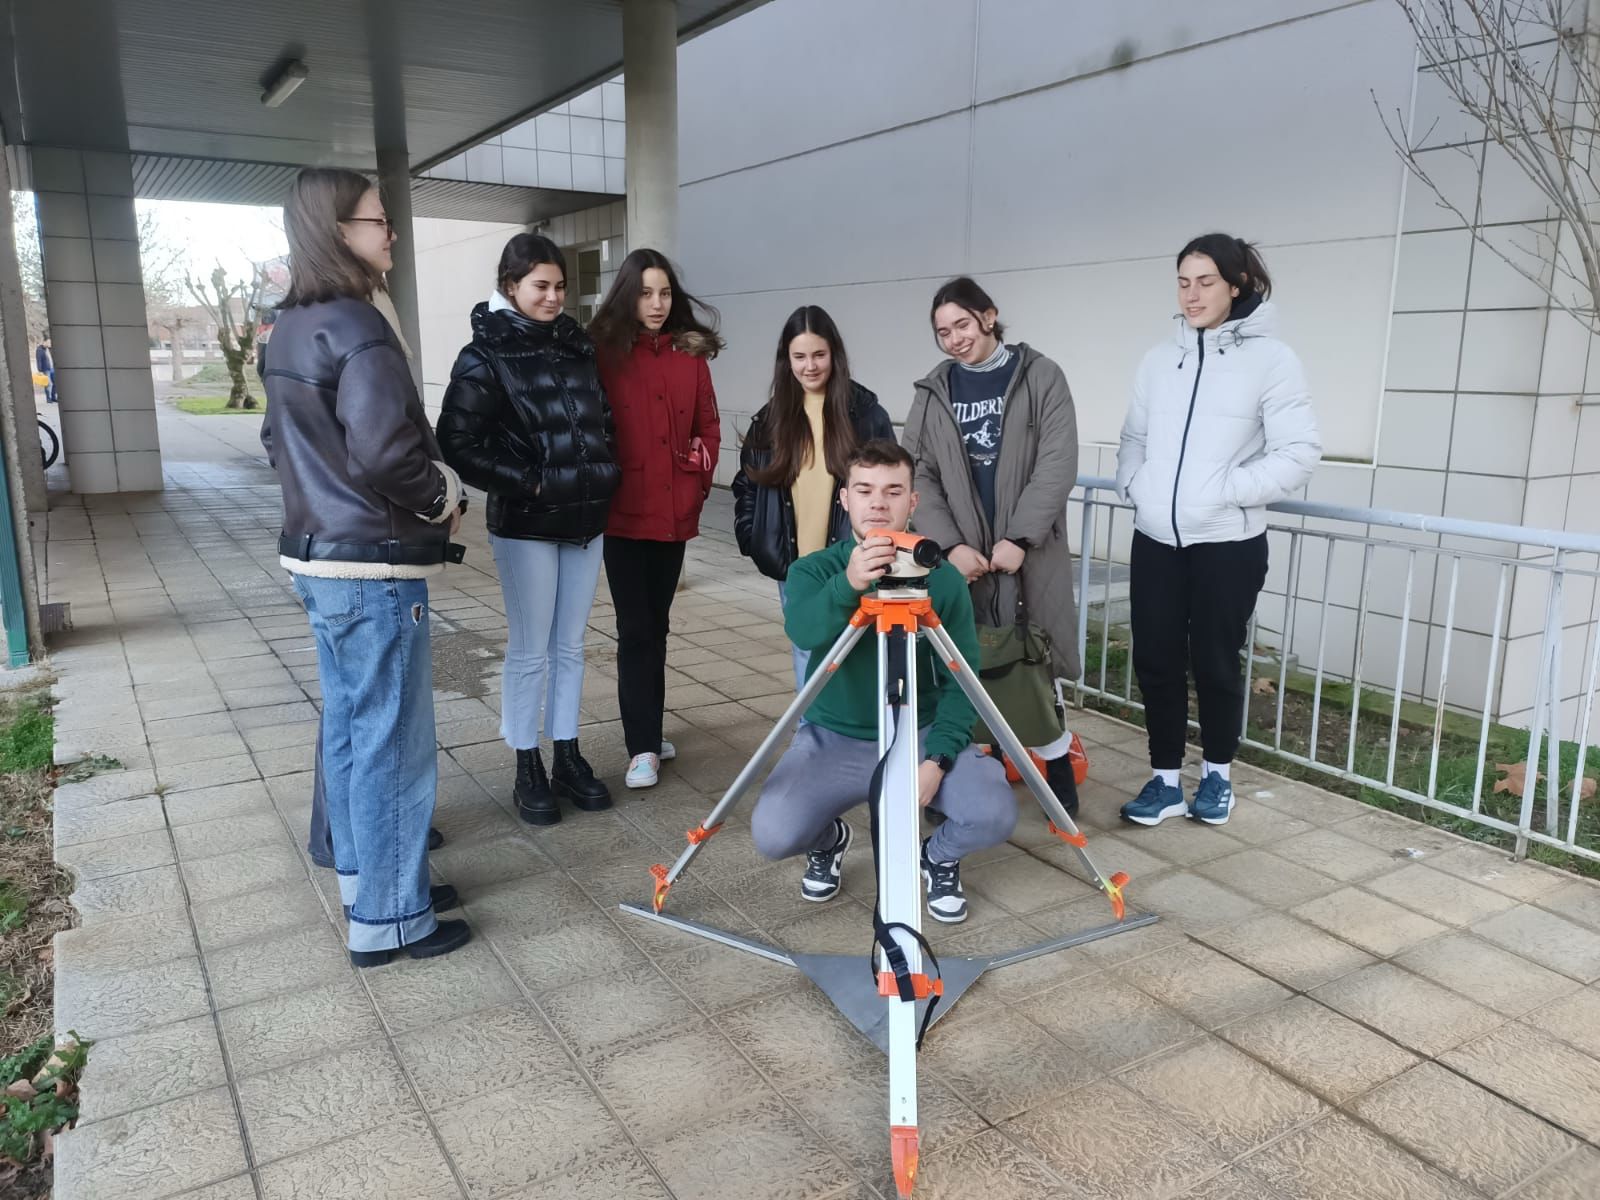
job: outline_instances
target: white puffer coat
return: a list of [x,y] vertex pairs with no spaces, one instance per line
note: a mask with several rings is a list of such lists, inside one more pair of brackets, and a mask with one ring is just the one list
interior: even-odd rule
[[1136,508],[1136,528],[1149,537],[1172,546],[1249,539],[1266,530],[1265,505],[1288,498],[1308,482],[1321,456],[1319,432],[1300,360],[1276,335],[1276,312],[1271,302],[1262,302],[1246,315],[1209,331],[1196,331],[1181,321],[1177,338],[1151,349],[1141,362],[1121,436],[1116,478],[1119,494]]

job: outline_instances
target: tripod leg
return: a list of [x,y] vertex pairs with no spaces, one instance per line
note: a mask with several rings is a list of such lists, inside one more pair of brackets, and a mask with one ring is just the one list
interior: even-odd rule
[[1124,912],[1123,887],[1127,882],[1127,876],[1119,872],[1108,877],[1099,870],[1087,853],[1087,840],[1063,807],[993,701],[979,683],[976,676],[947,631],[941,626],[926,626],[924,632],[951,670],[954,677],[991,731],[1046,815],[1052,830],[1072,847],[1085,869],[1107,896],[1119,920]]
[[[879,675],[885,700],[880,715],[880,749],[888,754],[879,795],[869,799],[878,808],[878,891],[880,916],[903,957],[919,993],[927,986],[921,946],[914,937],[892,926],[903,925],[920,932],[922,904],[920,871],[919,726],[916,699],[916,638],[911,632],[896,630],[879,635]],[[888,1002],[889,1111],[892,1159],[899,1195],[909,1196],[916,1175],[918,1150],[917,1075],[918,1003],[902,999],[886,951],[878,950],[880,990]],[[905,684],[898,694],[898,720],[890,690],[901,680]]]
[[687,833],[688,845],[670,869],[658,863],[649,869],[656,880],[653,902],[655,911],[661,912],[667,892],[686,869],[701,847],[720,827],[751,783],[768,765],[781,738],[791,723],[799,717],[827,684],[833,672],[866,633],[867,625],[852,623],[844,631],[816,668],[804,686],[704,821]]

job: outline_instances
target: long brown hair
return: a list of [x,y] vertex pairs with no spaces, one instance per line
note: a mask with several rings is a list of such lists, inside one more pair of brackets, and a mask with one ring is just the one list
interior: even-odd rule
[[288,307],[345,297],[367,299],[385,286],[381,274],[357,257],[345,242],[338,223],[350,218],[366,193],[375,187],[371,180],[356,172],[334,168],[310,168],[299,171],[284,207],[284,226],[289,248],[289,285],[281,306]]
[[823,458],[831,475],[843,480],[858,443],[850,413],[852,386],[846,349],[835,323],[825,310],[813,304],[797,308],[784,324],[778,341],[766,420],[753,431],[754,437],[746,443],[753,448],[769,450],[772,458],[766,466],[748,471],[749,477],[762,486],[790,488],[814,451],[811,426],[805,407],[805,392],[789,362],[790,345],[800,334],[811,333],[826,341],[831,355],[831,372],[826,388],[823,410]]
[[[699,335],[712,357],[724,345],[715,328],[720,315],[714,307],[695,298],[682,288],[672,263],[659,251],[641,247],[626,256],[611,287],[589,325],[590,336],[601,354],[617,357],[629,354],[641,327],[637,314],[645,270],[658,269],[666,274],[672,297],[671,307],[661,332],[672,336],[675,343],[681,343],[689,335]],[[696,309],[705,314],[704,318],[697,315]]]

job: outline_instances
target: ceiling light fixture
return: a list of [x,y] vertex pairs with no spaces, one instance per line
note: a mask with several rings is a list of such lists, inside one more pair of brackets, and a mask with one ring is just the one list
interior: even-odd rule
[[302,61],[295,59],[286,63],[267,84],[260,98],[261,103],[266,107],[275,108],[282,104],[308,77],[309,71]]

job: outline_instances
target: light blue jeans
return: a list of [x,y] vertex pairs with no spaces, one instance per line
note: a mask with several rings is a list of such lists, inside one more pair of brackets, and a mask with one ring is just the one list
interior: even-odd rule
[[535,749],[540,743],[542,711],[544,733],[553,741],[577,738],[584,667],[584,639],[602,562],[603,538],[598,537],[585,546],[536,540],[490,537],[500,577],[508,623],[508,640],[503,679],[501,735],[513,749]]
[[[807,668],[811,652],[803,649],[791,643],[791,649],[797,692],[804,686]],[[786,611],[786,587],[784,582],[777,583],[780,605],[780,609]]]
[[325,800],[342,902],[350,908],[348,943],[351,950],[381,950],[411,943],[429,935],[438,925],[430,902],[426,842],[435,802],[437,770],[427,581],[330,579],[294,574],[292,582],[306,609],[317,649],[323,705],[321,743]]

